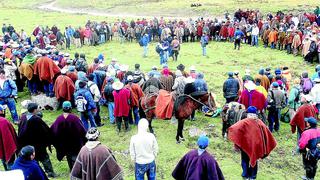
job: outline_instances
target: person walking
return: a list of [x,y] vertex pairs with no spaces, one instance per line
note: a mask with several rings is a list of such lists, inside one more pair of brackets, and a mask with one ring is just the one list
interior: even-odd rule
[[158,145],[157,141],[155,137],[152,133],[147,132],[148,126],[149,128],[149,122],[145,119],[143,118],[139,121],[138,126],[138,133],[135,135],[131,137],[130,144],[130,152],[131,160],[134,161],[135,165],[135,179],[138,180],[144,180],[145,173],[147,176],[148,180],[155,180],[156,178],[156,168],[155,159],[157,155],[158,151]]
[[237,27],[234,35],[235,40],[234,43],[234,49],[237,49],[237,47],[239,51],[240,49],[241,41],[244,36],[244,33],[238,28],[240,27]]
[[226,103],[229,103],[234,101],[238,98],[238,94],[240,87],[238,80],[233,77],[233,72],[229,72],[228,75],[228,79],[224,82],[223,86],[223,90],[224,98],[226,99]]
[[142,37],[139,42],[140,46],[144,47],[143,48],[143,56],[144,58],[147,57],[148,51],[149,38],[147,33],[145,33]]
[[126,88],[124,88],[124,84],[119,81],[112,83],[113,90],[114,89],[113,93],[114,99],[114,115],[116,118],[117,128],[119,133],[121,131],[122,119],[124,122],[126,131],[129,131],[129,122],[128,118],[130,107],[131,102],[130,101],[130,90],[129,90]]
[[201,37],[200,42],[202,49],[202,54],[203,56],[207,56],[206,46],[207,46],[209,42],[209,37],[205,34],[207,33],[203,33]]

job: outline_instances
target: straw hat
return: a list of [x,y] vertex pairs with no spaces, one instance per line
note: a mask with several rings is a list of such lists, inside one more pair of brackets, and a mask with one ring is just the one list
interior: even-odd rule
[[115,90],[121,90],[124,86],[124,84],[122,82],[118,81],[116,83],[115,81],[112,85],[112,88]]
[[247,81],[249,82],[245,83],[244,87],[249,91],[255,90],[256,88],[256,86],[254,82],[252,81]]
[[185,78],[185,82],[186,84],[191,83],[192,83],[196,80],[194,79],[193,78],[189,76],[188,78]]
[[196,71],[196,70],[195,66],[192,66],[188,69],[191,71]]

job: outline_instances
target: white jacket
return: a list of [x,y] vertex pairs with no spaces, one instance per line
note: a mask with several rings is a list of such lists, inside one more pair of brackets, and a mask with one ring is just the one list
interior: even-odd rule
[[138,132],[136,135],[132,136],[130,143],[130,155],[132,160],[139,164],[148,164],[154,161],[157,155],[158,151],[158,145],[155,136],[151,133],[147,132],[148,126],[148,122],[146,119],[142,119],[139,121],[138,128]]
[[101,94],[99,89],[98,87],[94,82],[90,81],[89,80],[88,85],[89,90],[93,95],[94,102],[99,102],[100,98],[101,98]]
[[256,25],[256,27],[252,27],[252,31],[251,34],[254,35],[258,36],[259,34],[259,29]]
[[312,101],[315,103],[320,103],[320,84],[315,84],[313,88],[311,89],[310,96],[312,97]]

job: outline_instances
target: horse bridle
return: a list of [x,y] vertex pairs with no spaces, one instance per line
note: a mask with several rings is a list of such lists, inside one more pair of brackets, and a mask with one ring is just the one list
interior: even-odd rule
[[215,111],[215,107],[214,109],[211,103],[211,97],[212,99],[211,94],[211,92],[209,92],[208,95],[209,95],[208,100],[208,105],[207,105],[191,96],[191,95],[184,94],[180,96],[186,96],[190,98],[194,101],[202,105],[202,106],[206,106],[209,107],[209,110]]

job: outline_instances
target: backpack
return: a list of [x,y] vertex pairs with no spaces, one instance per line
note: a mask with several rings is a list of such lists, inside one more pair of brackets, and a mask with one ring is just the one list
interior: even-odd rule
[[83,95],[81,94],[79,94],[76,98],[75,100],[76,108],[78,112],[85,112],[87,108],[86,109],[87,101]]
[[75,67],[77,71],[81,71],[86,72],[87,70],[87,65],[84,59],[80,59],[76,62]]
[[303,84],[303,88],[302,88],[304,93],[307,93],[311,91],[309,90],[311,90],[313,85],[310,79],[308,78],[306,78],[302,81],[304,81]]

